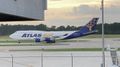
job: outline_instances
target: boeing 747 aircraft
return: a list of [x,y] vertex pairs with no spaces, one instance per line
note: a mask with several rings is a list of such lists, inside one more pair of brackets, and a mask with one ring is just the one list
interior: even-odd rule
[[45,31],[31,30],[22,30],[24,31],[20,30],[22,31],[17,31],[9,36],[11,38],[17,40],[34,40],[36,42],[40,42],[45,41],[47,43],[55,43],[56,40],[61,39],[59,40],[71,39],[80,37],[92,34],[98,31],[96,29],[96,25],[97,23],[99,18],[93,18],[93,19],[89,21],[90,22],[81,28],[79,29],[81,30],[73,31],[64,31],[66,32],[62,31]]

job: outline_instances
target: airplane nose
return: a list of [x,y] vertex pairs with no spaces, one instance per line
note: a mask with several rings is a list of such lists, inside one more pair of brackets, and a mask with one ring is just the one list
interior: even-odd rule
[[14,39],[14,35],[12,34],[8,36],[11,38]]

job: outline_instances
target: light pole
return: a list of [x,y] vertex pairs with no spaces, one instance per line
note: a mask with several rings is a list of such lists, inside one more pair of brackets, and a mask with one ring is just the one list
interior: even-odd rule
[[41,67],[43,67],[43,53],[41,53]]
[[102,67],[105,67],[105,49],[104,36],[104,0],[102,0],[101,3],[102,16],[102,55],[103,53],[102,60]]
[[74,58],[72,52],[71,55],[71,67],[74,67]]
[[12,57],[11,61],[12,59],[12,67],[13,67],[14,64],[13,59],[14,61],[13,56],[11,53],[11,59]]

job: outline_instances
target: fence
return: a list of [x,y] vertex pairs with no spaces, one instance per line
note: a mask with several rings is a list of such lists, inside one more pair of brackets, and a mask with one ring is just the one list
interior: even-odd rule
[[[39,54],[41,55],[30,55],[24,56],[26,55],[20,56],[15,56],[11,54],[9,57],[3,56],[0,57],[0,65],[3,67],[82,67],[80,66],[85,67],[100,67],[100,66],[102,62],[101,60],[102,56],[92,55],[77,55],[73,54],[63,55],[58,55],[60,54],[56,55],[51,54],[53,55],[50,54],[50,55]],[[109,66],[109,64],[113,64],[111,62],[110,56],[107,56],[106,59],[107,63],[106,61],[107,66]]]

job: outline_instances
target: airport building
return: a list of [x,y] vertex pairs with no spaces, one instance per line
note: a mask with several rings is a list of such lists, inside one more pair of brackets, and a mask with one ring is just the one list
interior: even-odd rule
[[44,13],[47,8],[47,0],[0,0],[0,21],[15,21],[30,20],[38,20],[43,21],[44,19]]

